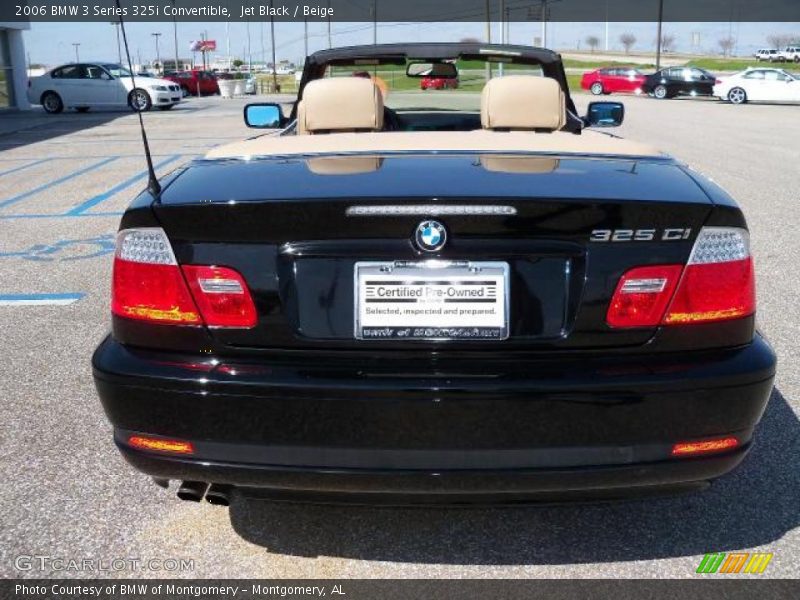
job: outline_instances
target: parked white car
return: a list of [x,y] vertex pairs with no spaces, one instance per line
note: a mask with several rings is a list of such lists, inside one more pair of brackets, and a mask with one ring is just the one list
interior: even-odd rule
[[83,113],[92,108],[108,108],[129,106],[136,111],[147,111],[154,107],[164,110],[170,109],[182,100],[181,87],[173,82],[159,78],[136,76],[136,88],[134,88],[129,71],[118,64],[99,62],[95,63],[75,63],[57,67],[38,77],[29,79],[28,98],[32,104],[41,104],[47,113],[60,113],[66,108],[73,108]]
[[759,49],[755,54],[755,58],[759,61],[765,61],[772,62],[779,61],[783,60],[781,54],[777,49]]
[[800,46],[788,46],[780,53],[783,60],[787,61],[800,62]]
[[713,88],[713,95],[723,100],[728,100],[734,104],[742,104],[749,101],[760,102],[800,102],[800,79],[781,69],[767,68],[752,68],[725,78],[719,79]]

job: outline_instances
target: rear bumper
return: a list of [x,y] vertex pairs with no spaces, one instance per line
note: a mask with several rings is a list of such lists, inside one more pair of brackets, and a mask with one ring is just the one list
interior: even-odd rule
[[117,444],[125,459],[139,471],[157,478],[228,484],[276,499],[371,503],[421,503],[425,504],[471,502],[496,504],[529,501],[559,501],[577,499],[613,499],[700,488],[735,468],[751,449],[749,444],[729,453],[713,457],[599,467],[436,471],[424,470],[384,470],[304,468],[243,463],[214,462],[149,455],[132,449],[117,437]]
[[[473,364],[428,358],[364,358],[360,361],[303,357],[213,363],[195,356],[177,356],[130,349],[108,337],[93,357],[95,380],[104,408],[115,429],[115,440],[126,459],[140,471],[160,478],[200,480],[295,494],[425,497],[425,501],[463,496],[507,498],[671,486],[714,479],[735,467],[745,455],[772,388],[776,357],[759,335],[750,346],[730,350],[666,356],[512,360],[500,358]],[[701,458],[672,459],[672,443],[734,435],[741,445],[733,451]],[[133,449],[127,442],[132,433],[191,441],[195,452],[185,457]]]

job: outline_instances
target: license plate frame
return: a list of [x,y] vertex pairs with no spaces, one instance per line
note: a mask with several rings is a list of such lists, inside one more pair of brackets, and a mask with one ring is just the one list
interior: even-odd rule
[[[400,340],[445,342],[460,341],[500,341],[509,338],[510,279],[508,262],[499,261],[432,260],[422,261],[398,261],[360,261],[355,263],[353,273],[354,338],[358,340]],[[379,304],[383,310],[444,310],[463,309],[469,311],[484,311],[479,315],[467,315],[466,318],[475,317],[472,324],[447,325],[462,314],[398,314],[386,315],[391,323],[391,317],[402,317],[411,321],[408,325],[376,325],[375,321],[380,315],[366,314],[367,304]],[[424,290],[407,297],[377,298],[377,287],[382,284],[407,290]],[[463,289],[468,298],[443,296],[436,290],[451,288]],[[419,324],[428,318],[439,320],[439,325]],[[366,276],[372,277],[371,284],[367,284]],[[484,294],[477,298],[478,290]]]

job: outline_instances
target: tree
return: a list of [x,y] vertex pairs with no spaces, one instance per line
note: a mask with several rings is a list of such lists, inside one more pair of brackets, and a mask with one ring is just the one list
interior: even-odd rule
[[238,58],[233,60],[231,64],[234,68],[238,68],[244,65],[244,61]]
[[619,40],[625,49],[625,53],[628,54],[630,51],[631,47],[633,47],[637,40],[636,36],[632,33],[628,32],[620,35]]
[[729,57],[736,43],[735,38],[731,37],[725,37],[718,40],[718,43],[723,52],[723,56]]
[[675,40],[675,36],[670,34],[664,33],[661,38],[661,47],[663,52],[672,52],[674,49]]
[[791,34],[772,34],[767,36],[767,40],[770,46],[773,48],[781,50],[792,43],[796,38],[796,36]]
[[590,47],[592,53],[594,53],[596,49],[600,42],[599,38],[595,36],[587,36],[585,40],[586,44]]

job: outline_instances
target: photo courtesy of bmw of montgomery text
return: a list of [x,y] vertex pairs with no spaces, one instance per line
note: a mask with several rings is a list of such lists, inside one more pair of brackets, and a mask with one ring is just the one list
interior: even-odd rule
[[[247,106],[247,125],[282,129],[215,149],[137,197],[122,217],[114,262],[111,333],[93,354],[95,383],[121,453],[135,468],[159,480],[180,480],[182,498],[227,504],[232,487],[286,499],[413,502],[506,502],[579,496],[609,497],[702,487],[737,466],[751,448],[774,381],[776,357],[756,327],[755,277],[745,217],[721,187],[651,147],[605,134],[601,128],[622,123],[625,108],[617,102],[592,102],[585,117],[576,115],[560,55],[546,49],[464,43],[367,46],[320,51],[307,59],[296,104],[285,115],[276,103]],[[421,78],[434,67],[443,79],[456,76],[454,61],[505,61],[539,73],[491,78],[471,109],[437,109],[437,95],[419,94],[419,107],[400,106],[368,77],[352,75],[370,65]]]

